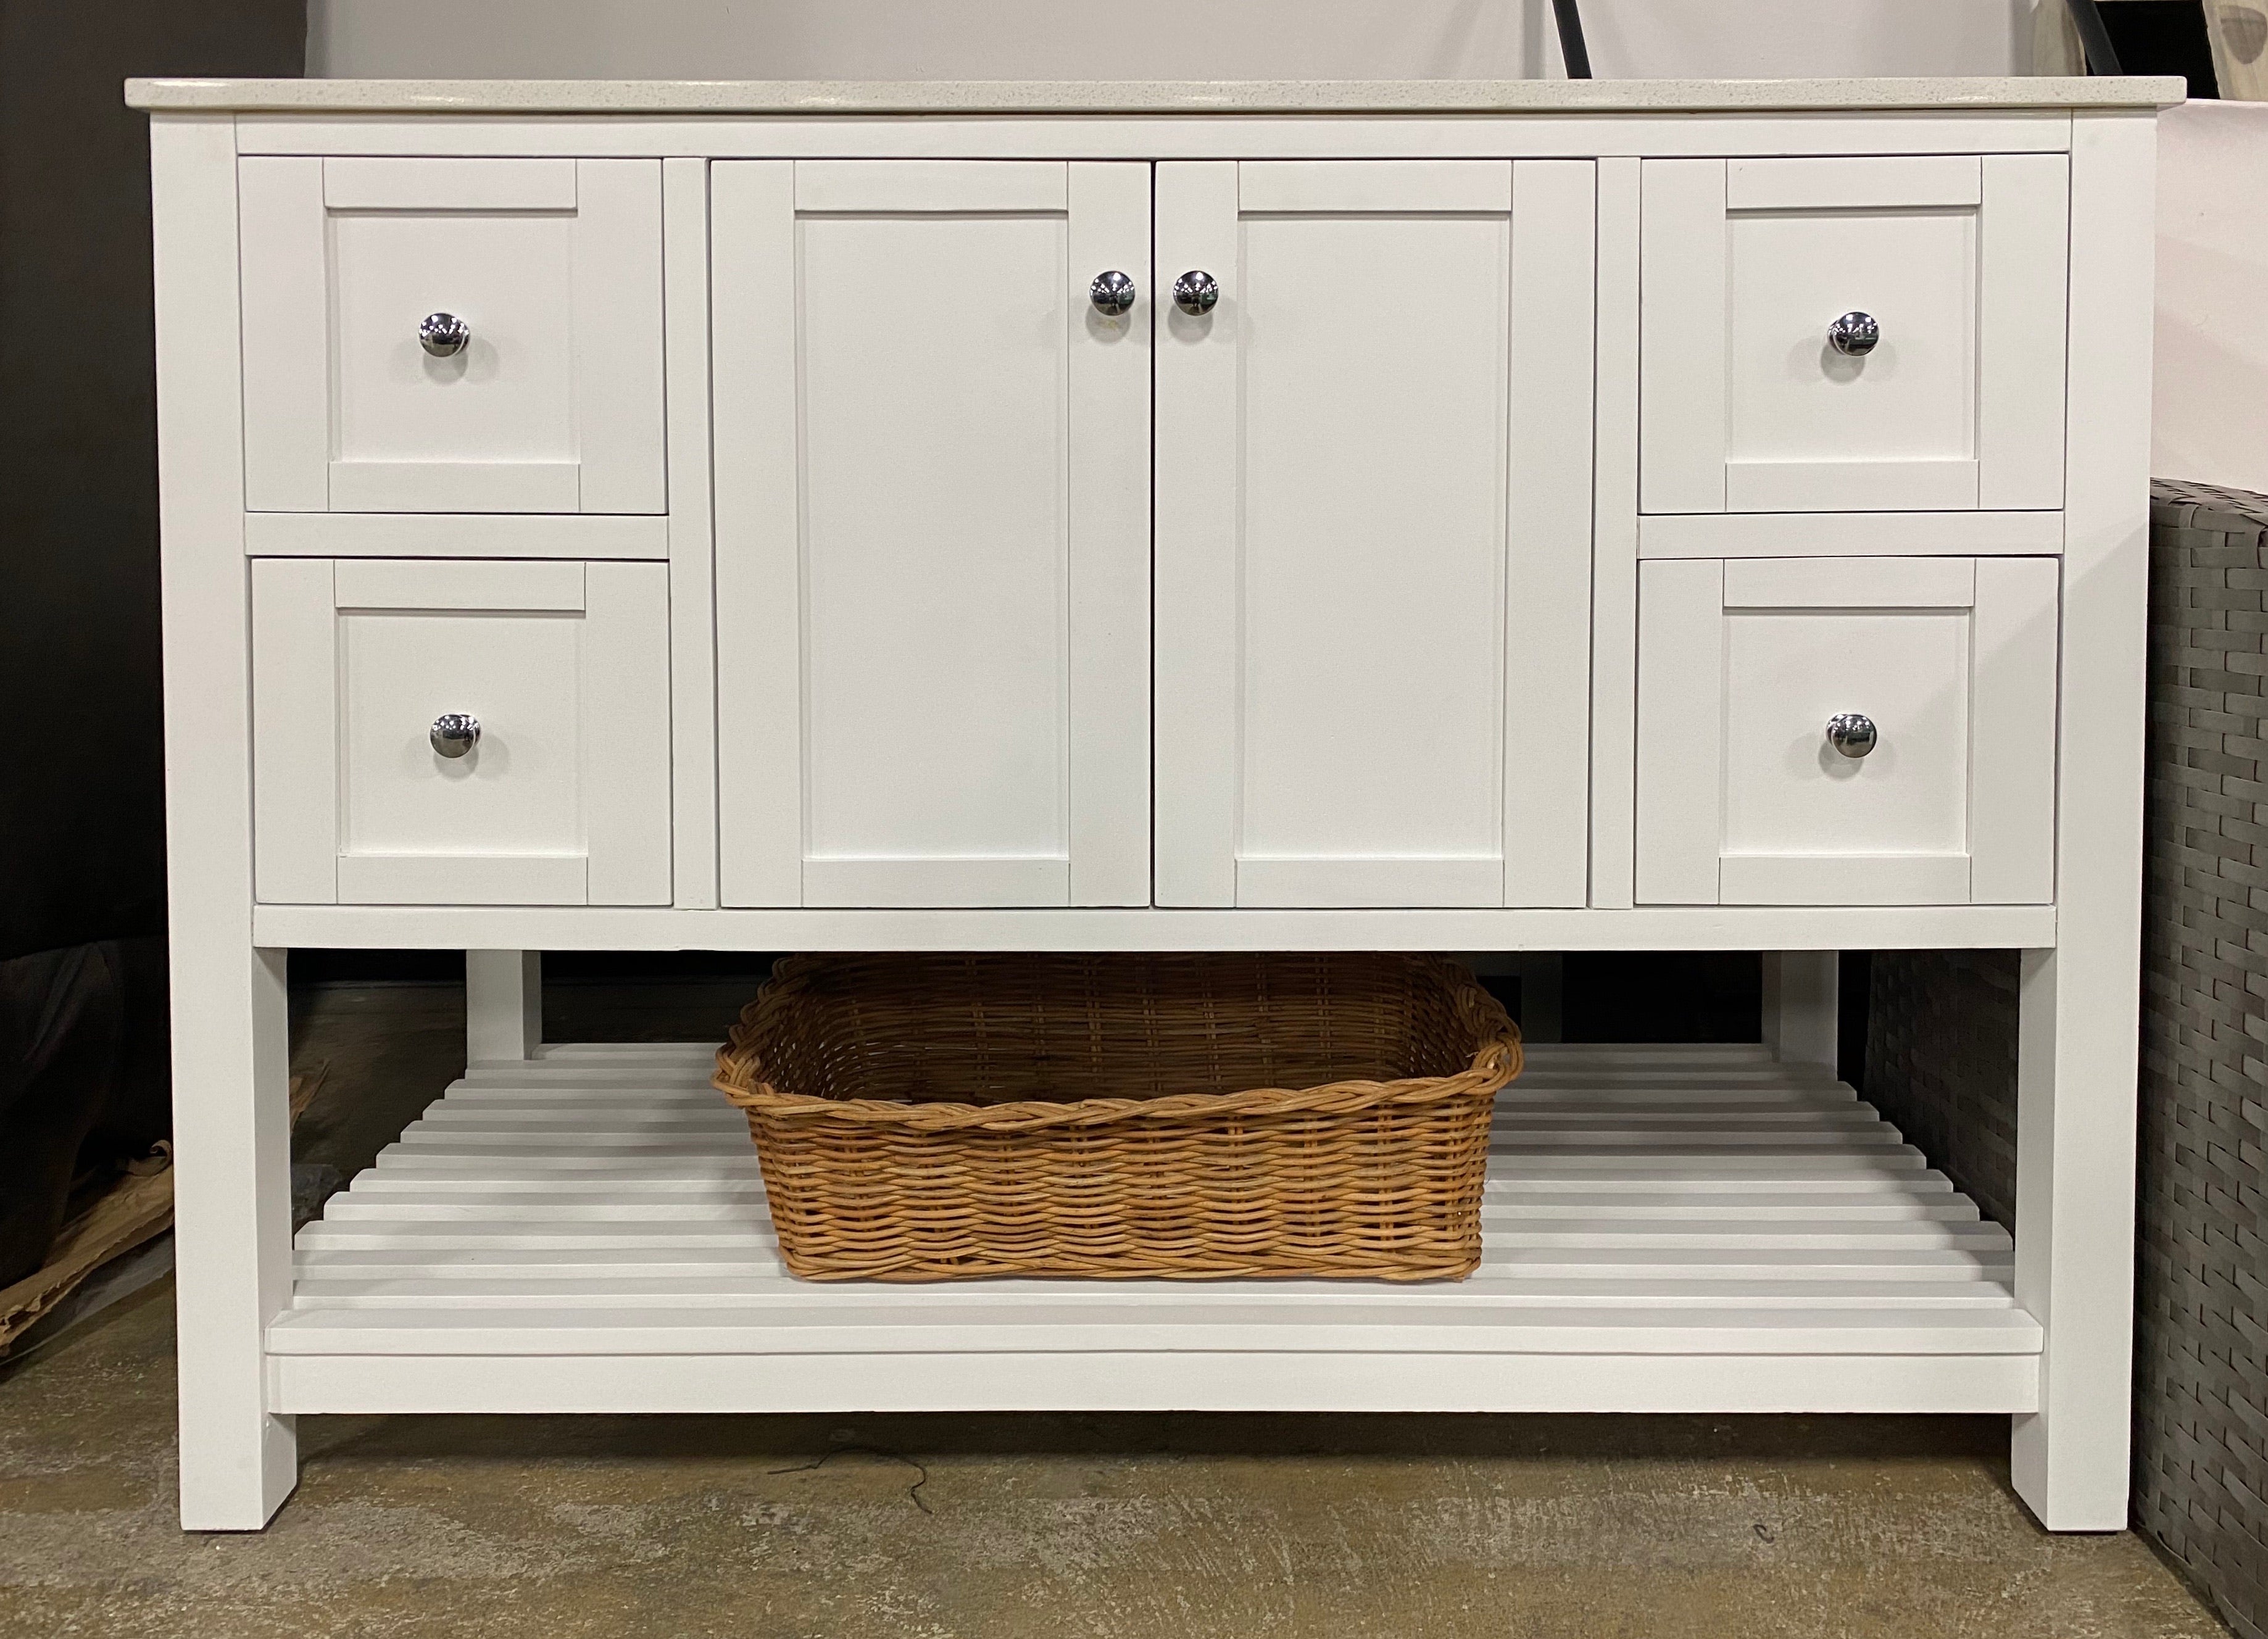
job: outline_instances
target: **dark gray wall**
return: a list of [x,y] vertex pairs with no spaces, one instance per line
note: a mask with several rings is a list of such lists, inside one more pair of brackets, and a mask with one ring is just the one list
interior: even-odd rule
[[163,872],[147,119],[122,106],[122,80],[131,74],[298,76],[305,58],[304,0],[0,0],[0,958],[163,928]]
[[2233,1628],[2254,1639],[2268,1634],[2268,1161],[2262,1149],[2268,1113],[2268,497],[2161,482],[2154,497],[2151,616],[2152,717],[2147,819],[2135,1452],[2135,1518],[2207,1590]]

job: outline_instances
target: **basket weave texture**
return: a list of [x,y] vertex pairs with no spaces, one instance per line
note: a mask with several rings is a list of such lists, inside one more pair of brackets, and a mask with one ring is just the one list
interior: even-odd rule
[[715,1085],[747,1115],[784,1264],[803,1278],[930,1281],[1008,1275],[1102,1277],[1336,1276],[1406,1281],[1464,1277],[1481,1258],[1480,1211],[1494,1094],[1521,1070],[1518,1028],[1465,969],[1438,959],[1382,954],[889,955],[790,958],[747,1007],[719,1055]]

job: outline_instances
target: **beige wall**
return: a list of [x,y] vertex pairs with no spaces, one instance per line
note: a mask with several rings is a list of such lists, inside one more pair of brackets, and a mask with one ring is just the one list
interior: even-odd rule
[[[1132,5],[1123,0],[309,0],[308,73],[323,77],[501,77],[960,78],[1513,77],[1560,71],[1547,0],[1219,0]],[[1602,77],[2010,73],[2029,60],[2029,0],[1582,0],[1594,65]]]
[[2153,472],[2156,474],[2268,492],[2268,104],[2207,102],[2168,110],[2161,122],[2158,282]]

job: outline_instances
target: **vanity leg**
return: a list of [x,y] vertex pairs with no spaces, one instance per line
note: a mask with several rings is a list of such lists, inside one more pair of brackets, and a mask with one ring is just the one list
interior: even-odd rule
[[541,989],[540,951],[468,951],[465,954],[468,1062],[525,1060],[533,1057],[541,1042]]
[[174,1198],[181,1524],[191,1530],[258,1530],[297,1484],[294,1422],[267,1411],[264,1334],[267,1323],[288,1305],[291,1281],[289,1095],[285,952],[276,950],[212,951],[177,918],[172,937],[174,1131]]
[[1523,1040],[1530,1044],[1562,1041],[1565,959],[1560,952],[1459,952],[1454,956],[1481,978],[1516,977],[1519,986],[1519,1025]]
[[297,1483],[293,1422],[267,1410],[264,1330],[289,1302],[291,1275],[286,952],[254,944],[248,578],[244,545],[235,131],[231,114],[158,114],[151,127],[157,268],[156,339],[173,1076],[180,1518],[188,1530],[259,1530]]
[[2022,952],[2018,1076],[2015,1299],[2045,1330],[2037,1413],[2014,1419],[2011,1479],[2020,1496],[2051,1531],[2115,1531],[2126,1527],[2130,1457],[2136,1145],[2136,996],[2131,966],[2109,952],[2095,956],[2067,949]]
[[2147,518],[2154,131],[2151,120],[2082,112],[2073,117],[2069,334],[2090,342],[2070,350],[2057,780],[2056,948],[2022,952],[2017,1083],[2014,1299],[2043,1327],[2037,1412],[2014,1419],[2011,1479],[2019,1496],[2051,1531],[2116,1531],[2127,1526],[2132,1401],[2148,557]]
[[1564,957],[1557,952],[1523,953],[1515,959],[1515,971],[1519,976],[1522,1035],[1527,1041],[1539,1043],[1555,1043],[1563,1040]]
[[1763,1040],[1780,1063],[1816,1067],[1831,1077],[1837,1071],[1838,1047],[1838,952],[1831,951],[1765,952],[1763,957]]

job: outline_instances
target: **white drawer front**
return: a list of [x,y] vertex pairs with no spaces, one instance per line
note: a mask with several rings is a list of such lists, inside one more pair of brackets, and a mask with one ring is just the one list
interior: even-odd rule
[[[253,568],[256,871],[263,902],[487,904],[663,904],[670,899],[666,570],[661,564],[263,559]],[[448,713],[472,718],[478,731],[460,755],[434,742],[438,721]]]
[[2067,161],[2058,155],[1651,160],[1643,167],[1642,510],[1653,513],[2046,509],[2062,505]]
[[[621,160],[259,157],[241,162],[247,505],[255,511],[652,513],[664,510],[659,162]],[[420,333],[437,315],[461,321],[453,350],[432,351]]]
[[[1638,899],[1649,903],[1793,904],[2039,903],[2051,899],[2058,565],[2048,558],[1905,558],[1647,562],[1640,570]],[[1849,714],[1863,717],[1874,731],[1845,730],[1838,747],[1830,721]]]

